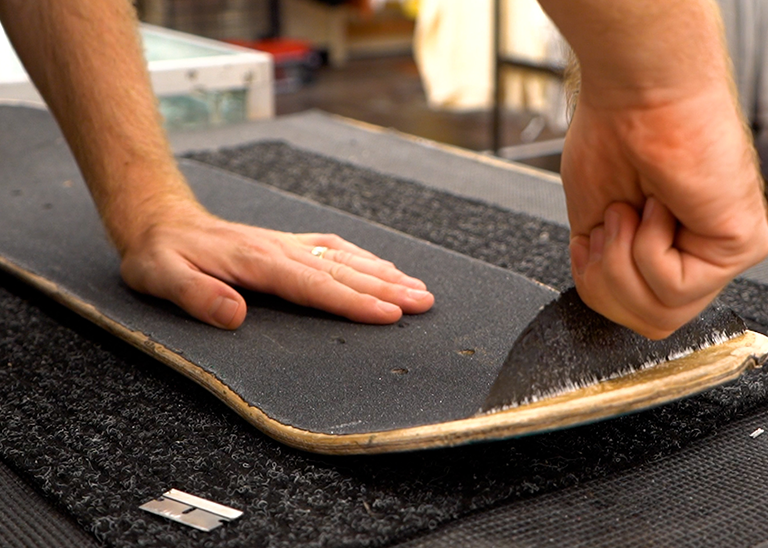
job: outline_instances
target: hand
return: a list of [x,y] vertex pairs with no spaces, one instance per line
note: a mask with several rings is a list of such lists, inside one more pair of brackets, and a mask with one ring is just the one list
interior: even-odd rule
[[[126,283],[134,289],[173,301],[194,317],[220,327],[234,329],[243,322],[247,308],[243,299],[229,284],[274,294],[301,305],[316,307],[361,322],[392,323],[404,314],[428,311],[435,300],[422,283],[403,274],[392,265],[338,237],[318,234],[294,235],[224,222],[203,211],[197,204],[174,159],[161,126],[136,26],[132,2],[97,2],[92,0],[46,1],[33,2],[0,2],[0,17],[26,67],[60,125],[76,159],[110,237],[123,258],[121,270]],[[323,259],[312,256],[309,250],[318,245],[330,248]]]
[[613,94],[609,106],[582,91],[566,141],[561,164],[571,226],[571,253],[573,277],[579,294],[588,305],[610,319],[653,339],[664,338],[696,316],[736,276],[768,255],[768,227],[761,179],[753,149],[727,82],[715,82],[710,86],[680,95],[667,94],[661,102],[619,102]]
[[[121,272],[126,283],[135,290],[170,300],[199,320],[225,329],[235,329],[243,322],[246,314],[246,302],[232,285],[279,296],[296,304],[318,308],[359,322],[379,324],[394,323],[404,314],[423,313],[433,306],[434,298],[427,290],[424,283],[397,270],[394,265],[335,235],[325,234],[293,234],[223,221],[194,206],[185,206],[175,213],[165,212],[162,221],[154,223],[132,245],[124,247]],[[316,245],[329,248],[323,258],[312,256],[311,251]]]

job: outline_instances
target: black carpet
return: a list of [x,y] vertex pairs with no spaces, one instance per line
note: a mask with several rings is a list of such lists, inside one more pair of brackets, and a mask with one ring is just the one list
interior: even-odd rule
[[95,548],[98,544],[88,535],[67,515],[54,506],[41,495],[24,482],[22,478],[12,472],[0,460],[0,544],[5,548]]
[[[454,520],[505,504],[528,504],[545,515],[552,509],[540,501],[556,499],[561,489],[609,482],[617,473],[634,469],[636,474],[716,439],[719,429],[764,411],[768,402],[768,380],[762,371],[749,372],[736,382],[660,408],[588,426],[531,437],[446,450],[368,457],[321,457],[290,449],[264,437],[199,387],[5,276],[0,279],[0,458],[26,477],[53,502],[67,510],[85,529],[110,546],[387,546],[426,533]],[[199,155],[195,158],[311,198],[561,288],[568,286],[567,229],[481,203],[476,203],[299,150],[282,143],[262,143],[234,150]],[[242,519],[209,533],[201,533],[138,511],[139,505],[173,487],[246,511]],[[753,328],[766,332],[765,287],[739,280],[729,287],[723,299],[749,320]],[[739,511],[739,498],[719,497],[727,516]],[[723,546],[722,539],[711,533],[699,545]],[[587,510],[611,512],[611,502],[605,500]],[[621,531],[613,532],[615,544],[622,546]],[[745,542],[754,530],[733,538]]]

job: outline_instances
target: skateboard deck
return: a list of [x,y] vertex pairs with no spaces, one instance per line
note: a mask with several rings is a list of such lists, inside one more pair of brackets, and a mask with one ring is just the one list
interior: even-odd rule
[[423,279],[437,298],[433,311],[406,318],[390,327],[361,325],[260,294],[247,293],[248,315],[243,327],[231,333],[192,320],[169,303],[134,293],[119,280],[119,260],[107,241],[90,197],[58,130],[47,112],[0,106],[0,267],[208,389],[258,429],[282,442],[309,451],[334,454],[374,453],[440,447],[547,431],[631,412],[690,395],[735,378],[768,350],[768,338],[748,331],[737,338],[623,377],[509,409],[479,412],[515,339],[546,305],[560,294],[530,279],[220,170],[184,160],[180,165],[201,202],[223,218],[293,232],[334,232],[398,264],[405,272]]

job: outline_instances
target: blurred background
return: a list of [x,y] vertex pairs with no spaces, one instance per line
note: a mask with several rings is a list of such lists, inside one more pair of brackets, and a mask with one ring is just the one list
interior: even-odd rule
[[[154,87],[168,130],[180,131],[245,122],[316,109],[446,144],[519,161],[557,173],[567,121],[562,81],[568,46],[534,0],[133,0],[142,23],[141,31]],[[765,130],[768,114],[768,65],[764,54],[768,32],[768,0],[718,0],[723,12],[724,26],[740,100],[762,157],[768,156],[768,137]],[[0,37],[0,100],[42,104],[3,33]]]
[[[558,151],[565,128],[564,106],[560,84],[565,46],[535,0],[477,0],[469,1],[421,0],[140,0],[135,3],[142,22],[268,53],[274,57],[274,114],[279,116],[314,108],[474,151],[497,152],[519,159],[522,153],[531,162],[556,171],[559,167]],[[494,110],[497,60],[504,90],[501,108]],[[541,146],[514,151],[505,148],[537,143]],[[494,23],[496,10],[501,18],[498,30]]]

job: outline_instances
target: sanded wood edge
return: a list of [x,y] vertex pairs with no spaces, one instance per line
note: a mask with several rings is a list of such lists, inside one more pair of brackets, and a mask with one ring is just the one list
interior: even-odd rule
[[726,342],[627,376],[520,407],[443,423],[371,433],[340,435],[312,432],[281,423],[245,401],[215,376],[140,332],[132,330],[104,315],[95,307],[77,298],[45,278],[30,272],[0,256],[0,267],[92,322],[189,378],[211,392],[246,420],[268,435],[285,444],[310,452],[341,455],[385,453],[454,446],[479,441],[503,439],[579,425],[644,409],[688,396],[736,378],[755,364],[754,358],[768,353],[768,337],[750,331]]
[[526,165],[521,163],[503,159],[496,156],[475,151],[457,146],[439,142],[434,140],[409,134],[393,128],[389,128],[335,114],[329,114],[329,116],[351,126],[373,133],[389,135],[394,135],[402,139],[413,143],[442,151],[457,156],[507,170],[538,177],[559,184],[563,184],[560,176],[546,170]]
[[549,431],[592,422],[649,408],[683,398],[738,378],[745,371],[756,366],[756,358],[768,354],[768,336],[749,331],[742,335],[720,344],[630,375],[528,405],[445,423],[368,434],[353,440],[351,435],[347,441],[357,443],[364,440],[367,447],[360,451],[332,451],[336,453],[356,452],[375,453],[453,446],[477,441],[496,440]]

